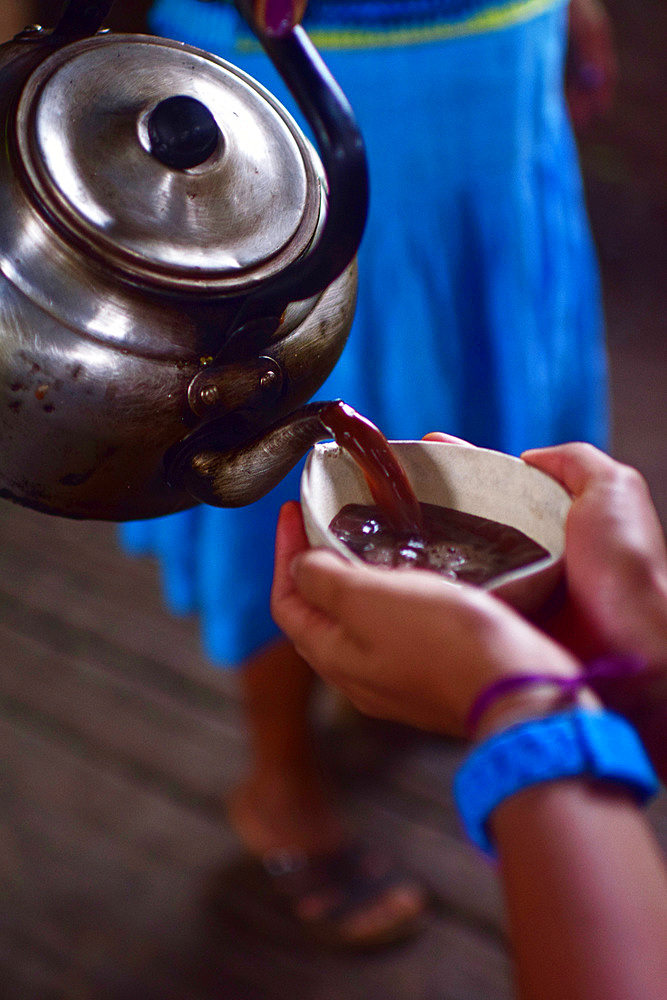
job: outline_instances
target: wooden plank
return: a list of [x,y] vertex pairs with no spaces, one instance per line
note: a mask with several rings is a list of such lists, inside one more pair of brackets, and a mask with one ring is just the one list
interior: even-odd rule
[[234,696],[236,683],[234,675],[221,670],[213,670],[201,648],[196,620],[172,616],[163,605],[155,565],[148,560],[127,558],[116,546],[111,526],[53,518],[4,503],[0,507],[0,576],[3,592],[10,598],[24,602],[28,609],[47,611],[61,618],[63,622],[123,645],[130,651],[159,661],[171,670]]
[[221,796],[238,777],[245,758],[245,748],[238,720],[209,712],[195,711],[172,696],[149,690],[127,678],[116,678],[87,659],[62,655],[42,645],[39,640],[18,635],[0,624],[0,643],[4,651],[0,666],[0,700],[5,710],[32,726],[77,747],[79,753],[103,760],[108,767],[122,769],[136,780],[170,790],[170,794],[187,798],[203,808],[216,811]]
[[76,600],[70,601],[64,587],[63,605],[68,609],[67,618],[51,598],[42,594],[39,604],[28,597],[7,592],[0,581],[0,618],[6,631],[40,643],[45,650],[57,655],[84,660],[88,658],[109,674],[182,701],[193,709],[218,714],[222,717],[238,715],[238,676],[225,676],[211,667],[194,664],[185,657],[176,662],[166,663],[157,644],[143,630],[147,652],[133,648],[121,612],[102,615],[90,621],[90,606],[84,614],[73,610],[80,603]]
[[[102,986],[107,980],[124,981],[136,991],[127,996],[203,997],[194,978],[173,992],[180,975],[175,957],[188,953],[200,922],[200,898],[210,869],[215,869],[238,850],[235,840],[222,822],[181,807],[151,790],[143,788],[41,737],[3,722],[0,726],[0,747],[4,758],[13,762],[11,795],[3,795],[4,859],[12,858],[11,870],[2,872],[3,897],[10,902],[0,937],[0,951],[11,945],[12,964],[30,973],[35,962],[42,970],[45,983],[57,984],[63,998],[106,996]],[[25,996],[33,1000],[40,994],[30,993]],[[151,986],[142,991],[142,980]],[[164,981],[167,969],[172,981]]]
[[[408,867],[424,880],[441,906],[453,909],[485,926],[500,924],[500,907],[493,879],[463,843],[457,821],[452,822],[453,808],[444,783],[439,796],[429,801],[419,793],[410,795],[392,788],[389,781],[368,775],[363,783],[353,780],[364,771],[360,760],[351,782],[341,784],[341,800],[371,843],[378,841],[378,831],[382,831],[382,840],[399,857],[409,857]],[[219,815],[221,808],[220,799],[199,772],[198,759],[191,760],[192,769],[175,768],[171,757],[158,762],[152,750],[148,759],[136,760],[136,746],[128,743],[122,718],[114,721],[111,735],[105,730],[101,737],[107,741],[93,758],[109,770],[115,767],[122,774],[129,775],[134,782],[169,796],[175,801],[203,811],[207,815]],[[70,726],[85,724],[90,712],[90,701],[79,693],[79,699],[66,716],[65,742],[69,742]],[[48,690],[41,705],[48,705],[50,711],[58,708]],[[119,765],[114,758],[119,751],[118,737],[124,752],[130,754],[129,762],[123,757]],[[228,771],[214,780],[214,790],[228,782]],[[65,707],[70,709],[68,686],[60,683]],[[220,753],[217,741],[214,750],[229,768],[229,753]],[[27,788],[32,777],[29,770],[20,780]],[[139,750],[143,749],[145,734],[139,731]],[[447,825],[455,827],[455,835],[447,834]],[[449,765],[446,746],[443,757],[445,765]],[[25,721],[34,728],[34,718],[30,717]],[[133,734],[134,722],[131,718],[128,729]],[[31,765],[35,774],[38,764],[36,759]],[[89,731],[83,734],[86,740],[92,738]],[[61,733],[62,717],[56,731]],[[95,741],[101,738],[95,729]]]
[[[25,940],[28,953],[37,953],[59,983],[65,976],[97,996],[111,969],[116,982],[161,984],[165,966],[183,989],[179,996],[190,997],[189,987],[212,1000],[225,976],[259,997],[292,997],[297,989],[302,997],[398,998],[434,996],[494,1000],[508,996],[507,961],[497,941],[447,914],[434,914],[423,936],[404,948],[368,959],[326,955],[303,944],[289,922],[263,900],[220,878],[221,865],[234,860],[235,844],[210,818],[183,808],[150,789],[139,787],[33,732],[24,732],[6,722],[0,726],[0,750],[13,764],[14,810],[3,809],[15,837],[15,872],[11,884],[13,937]],[[203,910],[203,900],[213,872],[217,872],[218,906]],[[56,956],[66,956],[59,969]],[[203,983],[196,977],[206,970]]]
[[[322,1000],[374,1000],[442,999],[461,1000],[504,1000],[510,996],[509,965],[504,949],[495,940],[445,915],[431,915],[419,937],[393,949],[362,955],[330,953],[307,945],[289,934],[289,929],[267,919],[267,910],[260,900],[237,893],[228,885],[219,905],[222,933],[216,958],[242,979],[260,984],[263,973],[257,968],[259,953],[272,973],[273,984],[284,997],[300,996]],[[217,961],[213,954],[207,964]]]
[[162,788],[137,782],[131,774],[109,767],[107,761],[83,756],[76,745],[69,746],[0,716],[0,752],[6,764],[3,782],[2,804],[4,820],[0,872],[6,878],[19,869],[16,840],[9,831],[19,828],[29,831],[34,823],[47,830],[65,825],[69,831],[77,825],[82,833],[93,834],[105,840],[105,850],[111,850],[111,841],[117,841],[119,851],[133,852],[142,864],[158,865],[191,874],[237,849],[236,839],[226,826],[222,809],[210,811],[195,808],[189,803],[185,806]]

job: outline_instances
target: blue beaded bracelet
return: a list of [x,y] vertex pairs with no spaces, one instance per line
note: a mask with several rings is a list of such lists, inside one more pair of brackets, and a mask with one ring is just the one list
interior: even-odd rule
[[531,785],[566,778],[585,776],[624,785],[641,804],[657,792],[658,780],[636,731],[623,717],[608,711],[574,709],[569,711],[519,723],[493,736],[476,748],[462,764],[454,779],[454,798],[466,831],[472,842],[491,857],[495,857],[495,851],[486,827],[491,814],[504,799]]

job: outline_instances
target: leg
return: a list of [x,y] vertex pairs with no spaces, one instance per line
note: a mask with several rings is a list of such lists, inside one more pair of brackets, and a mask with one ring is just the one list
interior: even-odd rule
[[314,676],[311,670],[285,639],[258,653],[241,672],[253,760],[251,773],[233,797],[229,807],[230,819],[242,840],[252,853],[259,855],[280,848],[301,850],[310,854],[330,852],[339,848],[345,837],[344,828],[331,802],[332,796],[324,781],[313,745],[308,716]]
[[349,849],[349,837],[319,766],[309,726],[309,706],[314,674],[285,639],[258,654],[243,670],[243,682],[253,759],[250,774],[229,801],[229,819],[251,854],[267,860],[284,852],[297,861],[296,869],[273,872],[269,879],[274,889],[288,900],[292,912],[318,938],[339,947],[368,947],[392,942],[413,932],[426,903],[423,890],[409,879],[399,876],[384,857]]

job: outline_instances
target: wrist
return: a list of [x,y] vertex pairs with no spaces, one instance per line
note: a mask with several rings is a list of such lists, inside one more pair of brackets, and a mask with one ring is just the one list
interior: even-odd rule
[[568,711],[516,724],[492,736],[474,750],[459,768],[454,780],[454,795],[458,810],[470,839],[487,854],[494,855],[494,849],[489,837],[491,817],[505,800],[530,787],[556,781],[580,780],[609,783],[630,793],[639,804],[647,801],[657,790],[657,780],[637,733],[624,718],[608,711],[575,708]]
[[480,689],[469,708],[466,723],[467,735],[474,741],[482,741],[516,723],[535,718],[540,718],[562,711],[569,707],[600,708],[601,702],[597,694],[588,689],[584,668],[574,657],[565,650],[553,644],[548,651],[542,650],[532,669],[526,667],[498,677],[488,685]]
[[621,714],[631,722],[638,732],[657,771],[663,781],[667,780],[667,742],[664,737],[667,730],[667,656],[662,663],[649,663],[637,657],[610,656],[599,659],[590,664],[587,671],[587,683],[606,707]]
[[606,589],[602,583],[603,596],[608,588],[607,608],[603,620],[597,624],[605,645],[611,651],[631,653],[643,657],[649,667],[664,664],[667,659],[667,570],[651,568],[644,562],[635,568],[632,574],[628,573],[628,584],[619,593],[615,580]]
[[474,731],[473,738],[475,742],[481,742],[521,722],[542,718],[576,707],[594,710],[603,707],[600,698],[591,690],[583,686],[571,691],[565,691],[548,679],[520,690],[504,694],[490,704],[480,717]]

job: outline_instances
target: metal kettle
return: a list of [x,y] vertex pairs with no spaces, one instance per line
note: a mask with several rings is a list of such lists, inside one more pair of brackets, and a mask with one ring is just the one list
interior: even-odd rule
[[167,514],[203,501],[222,506],[246,505],[269,491],[323,433],[317,404],[304,405],[333,369],[349,333],[356,296],[355,256],[366,221],[368,186],[365,150],[350,107],[300,26],[277,38],[258,32],[258,38],[292,91],[313,131],[320,156],[272,94],[230,64],[196,48],[151,36],[116,34],[100,29],[113,1],[70,0],[55,30],[31,27],[0,48],[0,119],[6,139],[0,151],[0,496],[45,512],[72,517],[122,520]]

